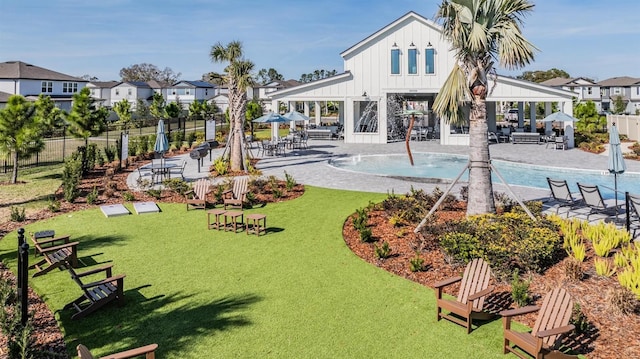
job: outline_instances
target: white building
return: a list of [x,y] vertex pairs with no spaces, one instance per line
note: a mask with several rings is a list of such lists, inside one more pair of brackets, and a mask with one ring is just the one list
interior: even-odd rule
[[[289,109],[302,102],[305,114],[309,115],[309,104],[314,102],[317,109],[322,101],[331,101],[339,105],[338,121],[343,125],[345,143],[385,143],[391,139],[396,128],[402,124],[400,113],[409,106],[419,106],[427,113],[422,120],[426,126],[438,133],[441,144],[468,145],[469,138],[462,128],[458,130],[450,127],[445,121],[441,121],[430,112],[433,102],[455,63],[454,54],[449,50],[451,46],[442,36],[440,25],[414,12],[409,12],[341,53],[344,63],[344,72],[335,76],[270,93],[273,108],[279,108],[279,103],[285,103]],[[544,102],[549,114],[552,102],[558,102],[563,112],[572,114],[572,99],[574,93],[529,82],[500,76],[493,91],[487,98],[487,112],[490,131],[496,128],[496,103],[515,102],[520,110],[518,126],[524,127],[524,102],[532,104],[530,117],[535,121],[535,102]],[[573,147],[573,123],[564,123],[565,133],[570,137],[569,146]],[[320,125],[320,112],[316,111],[315,123]],[[536,126],[530,126],[532,132],[536,131]]]

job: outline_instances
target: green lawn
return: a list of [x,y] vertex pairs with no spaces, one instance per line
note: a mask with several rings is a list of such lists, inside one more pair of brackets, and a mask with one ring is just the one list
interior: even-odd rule
[[[30,280],[30,285],[41,295],[56,314],[71,350],[79,343],[85,344],[98,356],[154,342],[159,343],[158,358],[468,358],[504,358],[501,348],[502,332],[500,320],[484,324],[468,336],[463,328],[446,321],[436,322],[433,290],[388,273],[356,257],[345,245],[341,235],[341,227],[346,217],[370,201],[380,201],[385,195],[307,187],[307,192],[300,198],[247,211],[267,214],[269,234],[260,237],[206,229],[206,214],[202,211],[186,211],[184,205],[160,204],[162,213],[106,218],[96,209],[69,214],[27,226],[27,232],[54,228],[58,234],[68,233],[79,242],[80,261],[87,266],[114,263],[115,273],[126,273],[125,286],[126,304],[121,309],[112,304],[83,319],[71,322],[72,311],[60,309],[81,293],[66,271],[58,271]],[[15,269],[16,232],[0,241],[0,257]]]

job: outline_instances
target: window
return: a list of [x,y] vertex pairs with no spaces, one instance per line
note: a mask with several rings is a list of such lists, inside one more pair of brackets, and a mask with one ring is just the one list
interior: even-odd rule
[[53,85],[51,81],[42,81],[42,87],[41,92],[44,93],[50,93],[54,92],[52,90]]
[[391,74],[400,74],[400,50],[398,49],[392,49],[391,52]]
[[63,87],[62,92],[65,93],[74,93],[78,92],[78,84],[73,82],[63,82]]
[[592,88],[593,87],[588,87],[587,89],[587,93],[590,95],[592,95],[592,91],[593,93]]
[[115,95],[118,96],[119,96],[120,92],[119,89],[115,89]]
[[130,87],[127,92],[127,93],[129,96],[132,95],[132,90]]
[[434,74],[435,72],[435,50],[432,48],[429,48],[425,49],[425,73],[428,74]]
[[614,93],[612,94],[618,95],[622,93],[621,88],[619,87],[614,87],[612,92]]
[[417,74],[417,49],[413,48],[408,49],[408,73],[411,74]]
[[205,89],[205,96],[208,96],[208,89]]

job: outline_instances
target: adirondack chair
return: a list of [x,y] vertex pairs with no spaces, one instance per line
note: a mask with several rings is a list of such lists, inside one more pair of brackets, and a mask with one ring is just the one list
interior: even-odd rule
[[[74,308],[77,312],[70,318],[78,319],[86,316],[105,305],[115,300],[122,306],[124,299],[123,284],[125,276],[124,274],[113,276],[112,271],[112,265],[108,265],[103,267],[91,270],[81,273],[76,273],[74,269],[70,267],[68,269],[72,278],[79,286],[82,290],[83,294],[75,300],[65,306],[63,309]],[[87,276],[102,273],[106,274],[104,279],[88,283],[84,283],[82,279]]]
[[[104,357],[101,357],[101,359],[123,359],[132,358],[144,355],[146,359],[155,359],[155,351],[159,345],[156,344],[151,344],[145,346],[121,352],[108,355]],[[77,349],[79,359],[94,359],[94,357],[86,346],[79,344],[76,349]]]
[[[480,258],[476,258],[469,263],[466,268],[462,277],[455,277],[443,280],[435,284],[437,304],[437,321],[443,318],[466,327],[468,334],[472,329],[472,319],[486,320],[494,316],[490,313],[483,311],[485,297],[493,291],[494,287],[489,285],[491,273],[490,267],[485,261]],[[456,300],[452,300],[443,298],[443,290],[444,288],[460,281],[460,289]],[[442,313],[443,309],[450,313]]]
[[187,211],[191,208],[198,209],[206,209],[207,202],[206,200],[207,194],[211,193],[211,186],[209,180],[204,178],[198,180],[195,182],[192,190],[186,192],[185,194],[187,206]]
[[55,237],[55,231],[43,231],[30,234],[30,237],[34,247],[34,256],[42,255],[42,260],[31,265],[29,269],[37,269],[32,277],[43,275],[57,268],[64,268],[68,265],[75,267],[77,266],[77,246],[80,242],[70,242],[69,235]]
[[[504,354],[511,352],[523,359],[528,358],[515,348],[516,347],[529,354],[537,359],[546,358],[575,358],[575,356],[571,356],[554,349],[557,340],[564,334],[573,331],[575,327],[569,324],[573,307],[573,302],[568,293],[563,288],[557,288],[545,296],[541,307],[531,306],[503,311],[500,314],[503,318],[504,345],[503,350]],[[537,319],[531,332],[516,332],[511,329],[511,320],[515,316],[529,313],[539,311]]]
[[243,208],[244,201],[245,203],[248,184],[248,177],[235,177],[232,189],[225,190],[223,193],[224,207],[226,210],[228,207],[235,208]]

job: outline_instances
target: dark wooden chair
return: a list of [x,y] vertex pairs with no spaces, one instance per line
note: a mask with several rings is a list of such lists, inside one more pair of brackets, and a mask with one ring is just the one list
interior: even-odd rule
[[[437,304],[437,321],[443,318],[463,326],[467,329],[467,333],[470,333],[472,329],[472,319],[487,320],[494,316],[490,313],[483,311],[485,297],[493,291],[494,287],[489,285],[491,273],[490,267],[485,261],[480,258],[476,258],[469,263],[466,268],[462,277],[455,277],[444,280],[435,284]],[[444,288],[460,281],[460,289],[457,298],[454,300],[443,298],[443,290]],[[443,313],[443,309],[450,313]]]
[[208,179],[203,178],[196,181],[193,186],[192,190],[186,192],[185,194],[187,206],[187,211],[191,208],[196,209],[206,209],[207,201],[206,197],[211,191],[211,185]]
[[[101,359],[121,359],[132,358],[144,355],[146,359],[155,359],[155,351],[159,345],[156,344],[151,344],[145,346],[121,352],[108,355],[104,357],[101,357]],[[94,356],[90,352],[86,346],[80,344],[77,346],[77,350],[79,359],[94,359]]]
[[[105,305],[115,300],[122,306],[124,299],[123,284],[125,276],[124,274],[114,276],[112,273],[112,265],[108,265],[103,267],[91,270],[81,273],[76,273],[74,269],[70,267],[68,269],[71,275],[72,279],[76,282],[83,292],[81,296],[64,307],[64,309],[73,308],[77,311],[71,319],[78,319],[86,316]],[[88,283],[83,282],[83,278],[104,272],[105,279],[98,280]]]
[[[567,355],[555,349],[555,345],[559,338],[564,334],[573,331],[575,327],[569,323],[572,314],[573,302],[568,293],[563,288],[557,288],[545,296],[541,307],[531,306],[515,309],[503,311],[500,314],[503,318],[504,345],[503,350],[504,354],[511,352],[523,359],[529,358],[515,348],[519,348],[524,352],[538,359],[545,358],[570,358],[574,356]],[[516,332],[511,329],[511,321],[514,316],[535,312],[539,311],[537,319],[531,332]]]
[[65,269],[68,266],[77,267],[77,246],[80,242],[70,242],[70,237],[67,235],[55,237],[55,231],[43,231],[34,233],[29,236],[34,247],[34,256],[42,255],[42,259],[28,267],[36,270],[32,277],[43,275],[57,268]]
[[235,177],[232,188],[224,191],[223,194],[223,198],[224,208],[226,209],[229,207],[242,209],[244,203],[246,199],[247,190],[248,186],[248,177]]

